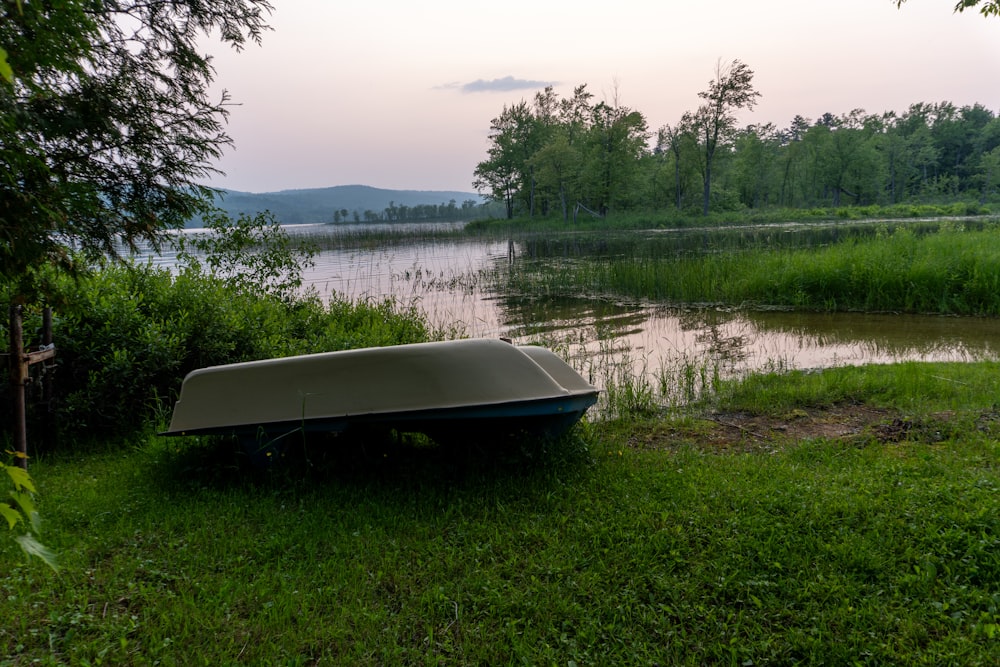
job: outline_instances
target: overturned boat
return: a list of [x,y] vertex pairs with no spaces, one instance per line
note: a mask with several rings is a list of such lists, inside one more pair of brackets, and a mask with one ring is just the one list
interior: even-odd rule
[[343,432],[355,429],[388,428],[403,432],[420,432],[440,441],[463,439],[484,441],[523,436],[557,437],[573,426],[596,400],[599,391],[554,353],[542,347],[513,345],[502,340],[474,339],[339,351],[232,364],[195,370],[186,376],[166,435],[231,434],[246,440],[275,440],[295,432]]

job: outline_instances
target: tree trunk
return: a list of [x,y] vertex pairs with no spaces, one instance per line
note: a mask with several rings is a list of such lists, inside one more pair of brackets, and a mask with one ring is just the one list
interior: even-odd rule
[[675,194],[676,208],[679,212],[682,207],[681,182],[679,165],[679,161],[675,159]]
[[894,156],[890,158],[889,164],[890,170],[890,204],[896,204],[896,176],[895,159]]
[[711,162],[707,160],[704,177],[703,200],[703,216],[708,216],[709,212],[710,202],[711,178]]
[[533,218],[535,211],[535,188],[536,182],[534,176],[534,171],[532,167],[529,172],[529,218]]

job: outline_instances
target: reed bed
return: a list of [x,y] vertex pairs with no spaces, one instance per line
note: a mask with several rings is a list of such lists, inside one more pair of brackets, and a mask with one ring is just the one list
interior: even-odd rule
[[800,208],[770,208],[733,211],[716,211],[705,217],[699,211],[678,211],[670,208],[644,212],[612,213],[605,217],[580,216],[573,221],[565,221],[561,218],[519,218],[512,220],[477,220],[469,223],[468,230],[508,233],[534,232],[557,233],[570,228],[577,230],[632,230],[702,228],[721,228],[748,225],[772,225],[786,223],[813,223],[853,221],[938,219],[943,220],[976,216],[990,216],[997,207],[976,202],[950,202],[938,204],[911,204]]
[[778,306],[819,311],[847,311],[932,313],[952,315],[1000,315],[1000,231],[995,227],[970,231],[960,225],[945,226],[933,233],[919,234],[905,227],[885,229],[867,239],[853,239],[812,248],[750,249],[667,256],[604,256],[589,260],[581,257],[521,262],[507,271],[495,271],[495,289],[505,293],[560,295],[566,294],[635,299],[662,303],[713,304],[748,307]]
[[465,223],[457,222],[438,222],[436,223],[374,223],[331,225],[289,225],[284,228],[289,231],[293,241],[313,244],[320,250],[367,249],[451,239],[463,239],[477,236],[477,232],[465,231]]
[[597,403],[586,415],[591,422],[682,414],[716,395],[725,384],[758,373],[782,373],[791,369],[791,365],[777,354],[760,368],[751,369],[722,349],[702,354],[677,349],[671,353],[635,349],[627,341],[612,334],[602,335],[599,326],[560,332],[547,332],[526,336],[518,343],[542,345],[555,352],[602,392]]

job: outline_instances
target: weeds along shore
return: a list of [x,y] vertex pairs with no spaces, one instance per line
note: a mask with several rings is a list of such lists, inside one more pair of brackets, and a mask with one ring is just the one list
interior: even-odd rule
[[[728,248],[722,241],[705,241],[697,252],[678,242],[649,243],[616,249],[614,240],[605,239],[600,251],[568,252],[564,246],[562,260],[552,259],[552,248],[545,248],[545,261],[522,261],[508,270],[498,267],[492,276],[497,292],[508,294],[582,295],[679,304],[696,303],[746,307],[783,307],[819,311],[893,312],[977,316],[1000,314],[1000,228],[994,223],[967,228],[964,224],[935,223],[931,229],[915,229],[909,226],[871,226],[862,234],[840,229],[808,230],[805,239],[793,239],[788,231],[755,232],[756,242]],[[577,249],[587,242],[576,239]],[[789,239],[774,239],[780,233]]]

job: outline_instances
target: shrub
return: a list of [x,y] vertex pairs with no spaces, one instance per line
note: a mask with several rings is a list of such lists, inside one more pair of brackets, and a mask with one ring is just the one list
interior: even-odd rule
[[428,338],[427,326],[415,311],[400,311],[393,302],[356,304],[334,300],[328,307],[312,296],[294,300],[244,292],[218,278],[188,270],[177,276],[149,265],[112,267],[70,286],[69,306],[62,310],[54,323],[58,354],[59,421],[62,428],[73,433],[131,430],[150,420],[163,401],[173,402],[183,377],[195,368],[258,359],[359,347],[416,342]]
[[[315,294],[295,292],[300,267],[291,259],[299,253],[270,218],[258,217],[233,226],[234,239],[226,239],[227,229],[217,228],[214,244],[204,245],[209,254],[189,256],[186,264],[172,271],[149,264],[116,264],[75,279],[63,278],[57,281],[61,305],[54,316],[53,329],[57,350],[54,413],[59,433],[75,439],[125,433],[152,426],[157,414],[174,401],[184,375],[198,367],[348,348],[419,342],[431,337],[425,320],[414,308],[404,309],[393,301],[354,303],[338,300],[326,305]],[[249,265],[262,269],[276,281],[255,283],[242,267]],[[40,319],[37,311],[27,310],[25,331],[30,332]],[[0,428],[9,429],[9,411],[3,411]],[[0,400],[8,400],[6,385],[0,389]],[[261,261],[261,248],[270,254]],[[233,271],[244,277],[235,281]]]

